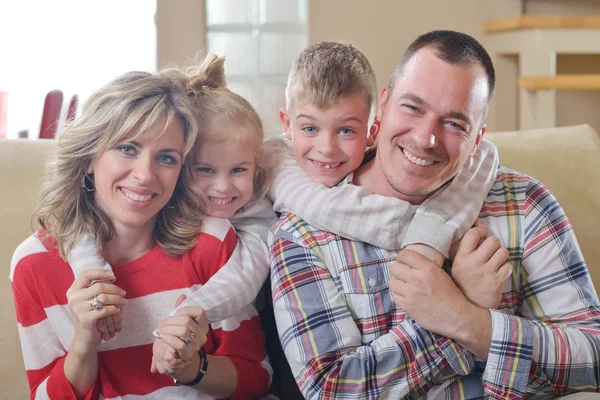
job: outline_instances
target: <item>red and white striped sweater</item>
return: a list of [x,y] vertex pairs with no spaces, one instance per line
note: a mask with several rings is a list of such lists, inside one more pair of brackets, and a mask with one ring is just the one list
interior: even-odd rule
[[[150,373],[152,346],[155,339],[152,332],[168,314],[180,294],[189,295],[200,287],[224,265],[236,246],[236,234],[227,220],[206,217],[203,232],[198,236],[196,248],[179,257],[169,257],[158,246],[134,261],[115,267],[116,285],[126,291],[127,304],[124,309],[124,328],[115,338],[98,346],[99,376],[86,398],[127,399],[212,399],[194,388],[176,385],[170,377]],[[66,297],[66,293],[74,279],[71,267],[62,260],[56,250],[41,241],[36,235],[32,235],[17,248],[13,257],[10,275],[24,360],[31,391],[31,398],[76,399],[72,389],[64,374],[63,363],[74,332]],[[264,337],[256,310],[250,304],[230,319],[212,324],[205,347],[208,354],[229,357],[237,369],[238,385],[233,398],[249,398],[261,395],[269,388],[272,371],[266,356]]]

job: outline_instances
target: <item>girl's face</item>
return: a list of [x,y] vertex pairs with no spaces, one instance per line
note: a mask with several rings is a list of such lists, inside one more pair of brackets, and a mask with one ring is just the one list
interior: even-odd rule
[[229,218],[250,201],[254,192],[254,179],[256,167],[255,160],[255,151],[251,146],[233,139],[223,141],[205,140],[200,138],[195,155],[195,180],[200,189],[204,192],[209,201],[209,215],[221,218]]
[[96,204],[109,218],[117,230],[148,229],[152,231],[157,214],[169,201],[174,191],[182,165],[184,146],[184,130],[177,117],[165,128],[167,117],[163,116],[143,135],[135,139],[133,132],[112,148],[96,156],[87,172],[93,174],[95,188],[94,199]]

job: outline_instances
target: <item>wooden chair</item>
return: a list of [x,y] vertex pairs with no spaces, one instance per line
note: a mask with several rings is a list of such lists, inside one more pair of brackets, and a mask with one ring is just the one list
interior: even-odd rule
[[55,139],[56,134],[63,104],[63,93],[59,90],[54,90],[49,92],[46,96],[43,109],[39,138],[42,139]]

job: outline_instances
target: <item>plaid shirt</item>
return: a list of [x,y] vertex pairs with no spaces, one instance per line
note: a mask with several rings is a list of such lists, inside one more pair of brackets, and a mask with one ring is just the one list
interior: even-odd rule
[[[492,340],[487,362],[478,360],[454,341],[426,331],[394,305],[388,288],[389,266],[397,254],[362,242],[347,240],[332,233],[317,230],[293,214],[284,213],[271,231],[269,236],[273,301],[281,343],[299,386],[306,398],[356,399],[418,397],[457,399],[487,396],[509,399],[523,398],[526,394],[552,392],[563,394],[575,391],[600,391],[600,307],[589,274],[570,224],[556,200],[546,187],[532,178],[501,167],[479,215],[490,231],[509,251],[515,273],[506,281],[499,310],[490,310],[492,318]],[[352,173],[340,184],[352,183]],[[372,218],[377,218],[375,209]]]

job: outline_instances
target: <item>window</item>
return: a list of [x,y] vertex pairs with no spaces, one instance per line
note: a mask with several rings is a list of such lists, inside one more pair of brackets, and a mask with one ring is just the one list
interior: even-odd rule
[[46,93],[55,89],[63,91],[67,103],[72,94],[77,94],[81,104],[90,94],[115,77],[130,70],[156,71],[156,29],[154,21],[156,2],[148,0],[106,0],[99,2],[72,0],[50,1],[21,0],[0,2],[0,70],[0,91],[8,92],[8,137],[17,137],[17,132],[28,129],[30,138],[38,138],[43,103]]
[[280,133],[282,129],[277,117],[278,109],[285,106],[285,90],[288,71],[297,56],[305,47],[307,42],[306,26],[307,16],[307,0],[206,0],[207,36],[208,51],[226,57],[225,68],[227,77],[228,87],[248,100],[255,108],[263,120],[266,134]]

